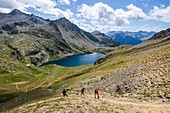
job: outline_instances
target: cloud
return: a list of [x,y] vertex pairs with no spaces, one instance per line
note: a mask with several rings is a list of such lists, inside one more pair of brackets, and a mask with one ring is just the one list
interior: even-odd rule
[[164,4],[160,4],[161,8],[164,8],[166,6]]
[[112,17],[112,21],[114,17],[114,10],[106,4],[104,4],[100,2],[95,4],[93,5],[95,6],[89,6],[85,4],[83,4],[78,8],[79,16],[82,16],[84,18],[93,20],[97,20],[103,22],[109,22],[109,21]]
[[81,21],[80,27],[85,28],[91,30],[99,30],[106,31],[112,29],[117,29],[122,28],[122,26],[130,24],[132,21],[147,20],[156,20],[164,22],[170,22],[170,6],[166,7],[163,4],[160,8],[156,6],[148,13],[143,12],[143,10],[133,4],[130,4],[125,7],[127,8],[126,10],[122,9],[114,9],[108,5],[101,2],[98,2],[93,5],[81,4],[83,5],[79,6],[77,10],[78,14],[76,15],[79,21],[81,18],[87,20],[91,26],[85,25],[88,23],[82,23]]
[[[1,0],[0,8],[0,12],[7,13],[8,13],[12,10],[14,9],[18,9],[24,12],[28,12],[27,11],[28,8],[32,8],[36,10],[37,11],[57,17],[57,18],[65,16],[65,17],[69,19],[70,18],[74,15],[71,11],[70,9],[62,10],[58,8],[55,7],[58,5],[56,1],[54,0]],[[61,0],[64,1],[68,1],[66,0]]]
[[[57,2],[63,5],[66,5],[64,4],[69,5],[70,5],[71,0],[58,0]],[[73,2],[77,2],[77,0],[72,0]]]
[[64,4],[70,5],[70,0],[58,0],[59,3]]
[[165,22],[170,22],[170,6],[169,6],[165,8],[160,8],[156,6],[154,6],[153,10],[150,11],[150,19],[151,19],[159,20]]
[[5,13],[9,13],[12,9],[16,9],[16,8],[24,12],[25,10],[28,6],[28,5],[23,3],[16,0],[1,0],[0,8],[0,12]]
[[126,16],[125,16],[128,20],[132,20],[135,19],[133,20],[146,19],[147,17],[147,15],[142,11],[143,10],[137,7],[132,4],[131,4],[127,6],[128,11],[126,12]]
[[85,4],[83,4],[78,8],[79,16],[83,16],[81,17],[92,20],[96,20],[101,23],[106,23],[119,26],[124,24],[128,24],[129,22],[133,20],[137,20],[147,18],[146,14],[142,11],[143,10],[137,7],[132,4],[128,5],[127,7],[128,11],[124,11],[123,9],[119,9],[115,10],[111,8],[111,7],[106,4],[100,2],[93,5],[94,6],[89,6]]
[[144,19],[148,18],[146,14],[141,9],[137,7],[132,4],[128,5],[127,7],[127,11],[126,11],[122,9],[117,9],[115,10],[106,4],[102,3],[103,2],[99,2],[93,5],[94,6],[89,6],[85,4],[83,4],[77,8],[78,12],[77,17],[80,18],[84,18],[90,21],[90,22],[94,29],[100,30],[98,29],[107,30],[114,27],[115,28],[119,28],[119,26],[121,26],[125,24],[129,24],[131,21],[136,20]]
[[93,5],[95,6],[89,6],[85,4],[82,4],[78,9],[78,10],[82,15],[84,17],[90,19],[98,19],[103,16],[105,15],[103,14],[114,13],[114,10],[106,4],[104,4],[100,2],[95,4]]
[[5,13],[9,13],[11,10],[7,8],[0,8],[0,12]]

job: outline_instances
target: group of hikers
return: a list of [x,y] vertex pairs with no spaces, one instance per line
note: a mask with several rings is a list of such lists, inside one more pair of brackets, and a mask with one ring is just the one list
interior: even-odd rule
[[[95,89],[94,94],[95,94],[94,97],[99,99],[99,89]],[[64,97],[65,97],[69,96],[67,94],[68,89],[63,89],[63,91],[62,92]],[[85,88],[82,88],[81,91],[81,95],[82,95],[86,94],[83,92],[85,92]]]

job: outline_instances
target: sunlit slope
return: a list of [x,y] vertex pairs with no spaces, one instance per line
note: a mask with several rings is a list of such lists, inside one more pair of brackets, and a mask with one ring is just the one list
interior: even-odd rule
[[[94,66],[90,65],[71,68],[62,67],[58,66],[50,66],[38,68],[33,68],[38,70],[37,74],[34,74],[35,78],[33,81],[28,83],[27,86],[18,85],[20,91],[26,92],[19,95],[19,96],[2,104],[3,108],[6,108],[7,112],[19,112],[23,111],[28,112],[54,112],[58,111],[65,112],[81,112],[89,110],[89,112],[105,111],[112,112],[128,112],[132,111],[137,112],[163,112],[168,113],[169,104],[165,103],[163,104],[161,99],[166,102],[169,97],[170,91],[170,43],[169,36],[157,39],[153,39],[141,44],[132,47],[130,46],[124,46],[113,48],[106,48],[98,50],[107,53],[107,56],[96,61]],[[93,94],[96,87],[100,89],[101,100],[94,100]],[[68,95],[69,95],[68,99],[61,98],[61,92],[63,88],[69,88]],[[82,87],[86,87],[86,96],[84,97],[79,96]],[[17,90],[17,86],[12,83],[16,82],[10,82]],[[148,101],[155,101],[152,103],[148,103]],[[31,97],[27,96],[31,94]],[[96,103],[99,106],[95,106]],[[86,109],[83,109],[84,105]],[[23,80],[19,82],[24,82]],[[141,101],[145,101],[144,103]],[[86,102],[82,104],[82,102]],[[27,93],[26,88],[28,91]]]
[[[169,104],[165,102],[159,101],[159,99],[166,99],[170,91],[169,87],[170,83],[169,71],[169,67],[170,41],[162,42],[157,44],[153,44],[143,48],[130,49],[125,51],[114,53],[108,58],[97,64],[93,67],[87,68],[86,66],[82,72],[80,67],[74,68],[72,69],[79,69],[80,73],[72,75],[66,74],[64,78],[58,79],[54,76],[53,76],[56,81],[51,84],[48,91],[52,91],[52,96],[49,95],[44,98],[40,98],[30,101],[28,101],[22,105],[13,109],[5,111],[8,112],[22,112],[20,111],[29,112],[84,112],[88,111],[89,112],[122,112],[129,113],[133,111],[138,112],[150,113],[160,112],[169,113]],[[94,89],[99,87],[100,91],[100,99],[94,99]],[[61,92],[64,87],[69,89],[67,98],[63,98]],[[80,91],[82,87],[86,87],[85,96],[80,96]],[[121,93],[117,92],[117,85],[120,86]],[[52,68],[51,72],[56,72],[56,68]],[[10,103],[14,102],[14,100],[8,102]],[[42,94],[42,91],[38,93],[38,94]],[[147,101],[154,101],[151,103]],[[46,82],[50,84],[50,81]],[[58,92],[54,92],[55,89]],[[63,70],[62,73],[65,73]],[[50,68],[46,68],[50,70]],[[37,95],[37,93],[33,94]]]

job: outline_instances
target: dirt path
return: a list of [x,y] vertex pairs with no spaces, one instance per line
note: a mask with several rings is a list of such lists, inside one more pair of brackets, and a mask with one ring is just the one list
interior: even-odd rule
[[30,104],[25,104],[19,107],[7,112],[13,113],[14,112],[21,113],[19,112],[34,113],[44,113],[48,112],[53,113],[170,113],[170,103],[161,103],[155,102],[151,103],[145,102],[131,102],[126,100],[118,99],[114,99],[113,97],[105,96],[106,97],[102,96],[100,99],[96,99],[92,96],[94,95],[86,95],[82,96],[74,94],[72,94],[65,98],[62,97],[62,95],[58,96],[51,97],[51,98],[35,102],[29,103]]
[[107,101],[114,104],[128,105],[139,106],[152,107],[158,107],[169,106],[170,108],[170,102],[169,104],[167,103],[155,103],[141,102],[142,103],[132,102],[122,101],[111,99],[102,98],[102,100]]

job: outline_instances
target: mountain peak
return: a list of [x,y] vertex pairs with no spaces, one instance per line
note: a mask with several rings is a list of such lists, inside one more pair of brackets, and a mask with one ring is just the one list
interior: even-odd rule
[[60,20],[64,21],[69,20],[67,18],[63,17],[59,18],[58,20],[62,21]]
[[11,11],[10,14],[14,15],[17,14],[24,14],[24,13],[17,9],[15,9]]
[[52,21],[55,22],[58,24],[63,24],[68,23],[66,24],[70,23],[69,24],[71,23],[67,18],[63,17],[59,18],[59,19]]
[[90,33],[94,35],[98,35],[107,36],[105,34],[100,32],[101,31],[94,30],[96,31],[94,31]]
[[93,34],[101,34],[101,32],[96,30],[91,33]]
[[63,17],[59,18],[62,20],[67,20],[67,18]]

